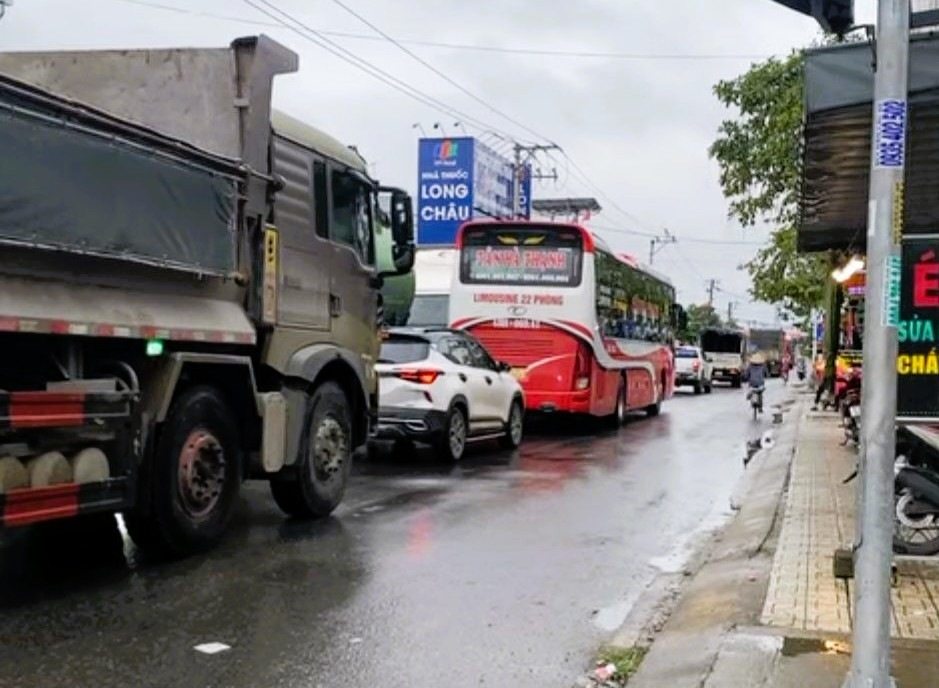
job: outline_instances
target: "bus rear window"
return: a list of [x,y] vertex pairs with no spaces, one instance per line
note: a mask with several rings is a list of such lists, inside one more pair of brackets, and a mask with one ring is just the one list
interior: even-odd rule
[[462,283],[476,284],[579,286],[581,280],[582,252],[582,238],[579,230],[572,228],[542,227],[494,227],[466,229],[463,237],[460,271]]

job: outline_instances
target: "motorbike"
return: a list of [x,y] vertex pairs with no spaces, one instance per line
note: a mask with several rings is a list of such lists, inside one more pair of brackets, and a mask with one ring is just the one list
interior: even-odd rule
[[748,398],[750,402],[754,421],[763,411],[763,399],[764,387],[753,387],[748,392]]
[[897,433],[897,452],[894,466],[895,480],[895,522],[893,548],[895,553],[920,556],[929,556],[939,553],[939,431],[915,426],[899,426]]
[[837,401],[845,436],[842,443],[842,447],[853,441],[855,446],[859,445],[861,409],[861,368],[855,368],[850,372],[847,380],[841,391],[841,398]]

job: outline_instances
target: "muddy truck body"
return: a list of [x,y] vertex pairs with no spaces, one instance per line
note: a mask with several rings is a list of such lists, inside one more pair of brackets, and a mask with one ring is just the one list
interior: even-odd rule
[[222,536],[235,508],[241,483],[248,479],[269,480],[273,497],[287,515],[323,517],[340,504],[355,448],[366,441],[377,405],[377,381],[373,367],[378,351],[382,273],[376,268],[375,221],[379,193],[390,195],[395,274],[408,272],[413,261],[411,201],[403,191],[379,188],[356,151],[270,107],[274,77],[298,70],[298,56],[265,36],[235,40],[229,48],[0,54],[0,152],[6,162],[0,173],[0,525],[5,528],[96,513],[121,512],[136,544],[180,554],[210,546]]

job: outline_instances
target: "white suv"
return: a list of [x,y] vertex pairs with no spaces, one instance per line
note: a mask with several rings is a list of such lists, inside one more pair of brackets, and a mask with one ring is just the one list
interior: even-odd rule
[[496,363],[482,345],[468,333],[446,329],[393,328],[385,333],[376,370],[380,378],[379,417],[376,439],[407,440],[430,443],[440,457],[455,462],[463,456],[467,442],[485,439],[499,439],[505,448],[515,448],[521,443],[523,431],[524,401],[522,389],[507,365]]
[[695,394],[699,394],[703,391],[710,394],[713,386],[713,377],[712,364],[697,346],[679,346],[675,352],[675,387],[686,385],[692,387]]

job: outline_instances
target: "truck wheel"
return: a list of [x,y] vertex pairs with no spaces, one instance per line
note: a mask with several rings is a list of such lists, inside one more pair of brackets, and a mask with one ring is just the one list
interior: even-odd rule
[[129,513],[126,520],[128,529],[136,544],[144,549],[157,549],[167,554],[182,555],[203,550],[215,544],[222,536],[234,513],[242,477],[242,455],[237,425],[226,403],[215,388],[200,386],[185,391],[175,402],[162,428],[154,455],[151,503],[148,514]]
[[700,395],[702,392],[702,384],[700,381],[696,381],[693,385],[693,391],[695,395]]
[[731,383],[731,387],[735,389],[737,389],[741,388],[742,384],[741,383],[741,378],[738,376],[736,376],[732,378]]
[[290,516],[309,518],[329,516],[342,500],[351,471],[353,452],[353,441],[350,405],[343,390],[335,382],[326,382],[315,390],[308,405],[306,425],[300,448],[300,457],[295,474],[283,476],[271,481],[272,496],[280,509]]

